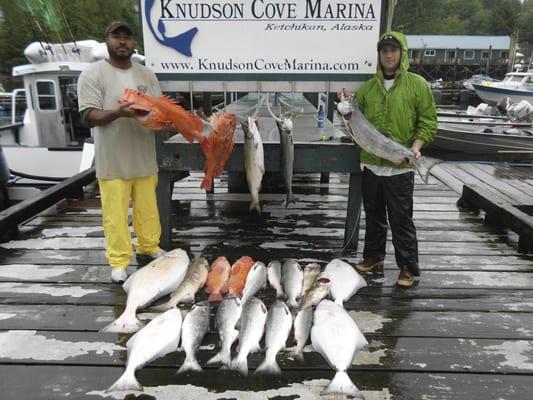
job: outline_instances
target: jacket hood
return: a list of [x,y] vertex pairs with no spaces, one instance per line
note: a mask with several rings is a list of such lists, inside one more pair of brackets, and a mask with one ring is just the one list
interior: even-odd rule
[[[407,42],[405,35],[402,33],[393,31],[389,31],[381,35],[379,41],[381,41],[384,37],[388,35],[392,36],[400,43],[401,47],[401,51],[400,66],[397,74],[401,75],[405,75],[409,68],[409,62]],[[379,59],[379,53],[378,55],[378,66],[376,74],[376,77],[382,81],[384,76],[383,69],[381,63]]]

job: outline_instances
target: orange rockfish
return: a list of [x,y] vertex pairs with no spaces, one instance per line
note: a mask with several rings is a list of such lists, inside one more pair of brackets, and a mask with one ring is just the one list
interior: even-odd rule
[[225,256],[220,256],[212,263],[210,271],[207,277],[206,290],[210,295],[208,299],[209,302],[218,301],[222,301],[223,299],[222,295],[228,291],[228,282],[230,275],[231,270],[231,266]]
[[236,122],[237,118],[235,114],[222,112],[221,114],[212,115],[210,121],[212,128],[206,144],[201,146],[206,158],[204,168],[205,176],[202,181],[201,185],[201,189],[212,190],[212,180],[221,174],[225,164],[229,158],[234,148],[234,133],[236,126]]
[[139,123],[147,128],[155,130],[167,130],[173,126],[175,130],[182,134],[190,144],[197,139],[203,149],[206,139],[202,134],[203,126],[203,122],[200,117],[191,114],[173,100],[167,96],[156,97],[148,95],[132,89],[126,89],[118,104],[133,103],[129,107],[135,110],[137,119]]
[[243,256],[234,263],[231,268],[231,274],[228,285],[229,287],[229,293],[241,297],[243,289],[245,285],[248,274],[254,264],[254,262],[252,258],[248,256]]

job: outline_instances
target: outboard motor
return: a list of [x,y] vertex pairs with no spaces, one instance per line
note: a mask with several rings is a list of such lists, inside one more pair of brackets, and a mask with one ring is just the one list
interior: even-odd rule
[[504,116],[507,115],[507,111],[510,106],[512,103],[510,98],[508,97],[502,97],[497,103],[496,107],[499,113]]
[[526,100],[522,100],[516,104],[512,102],[509,97],[504,97],[498,101],[497,106],[498,111],[503,115],[507,116],[510,120],[515,121],[530,121],[533,117],[533,106]]

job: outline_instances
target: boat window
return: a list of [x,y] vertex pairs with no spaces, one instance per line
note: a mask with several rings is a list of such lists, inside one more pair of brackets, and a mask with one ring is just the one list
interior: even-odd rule
[[56,110],[57,108],[55,89],[54,81],[36,81],[38,104],[40,110]]

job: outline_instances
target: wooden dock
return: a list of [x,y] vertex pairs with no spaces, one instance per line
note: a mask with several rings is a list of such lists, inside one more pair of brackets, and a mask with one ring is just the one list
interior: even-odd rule
[[[369,286],[359,291],[346,306],[370,343],[356,356],[349,374],[368,400],[425,399],[490,399],[531,400],[533,391],[533,254],[517,251],[517,239],[506,230],[485,224],[482,214],[456,207],[460,194],[433,177],[426,186],[418,180],[415,186],[415,221],[418,231],[422,277],[415,287],[405,290],[394,286],[398,274],[390,241],[384,270],[366,276]],[[320,399],[320,392],[334,375],[324,360],[308,346],[305,365],[278,356],[284,375],[278,378],[254,376],[243,378],[229,372],[207,367],[202,374],[177,376],[175,372],[184,359],[183,351],[174,352],[136,373],[145,390],[144,395],[103,392],[122,374],[126,360],[125,343],[130,336],[97,332],[122,312],[126,297],[121,287],[110,282],[104,254],[104,243],[99,204],[94,184],[83,200],[62,201],[21,226],[19,239],[0,244],[0,387],[2,399],[241,399]],[[232,262],[244,254],[265,262],[286,257],[298,258],[302,264],[317,260],[322,266],[337,256],[355,264],[361,254],[341,252],[348,190],[347,175],[331,174],[329,184],[320,183],[320,174],[296,175],[294,188],[298,204],[284,209],[284,195],[265,188],[261,197],[265,212],[260,218],[248,212],[248,194],[228,193],[226,179],[216,180],[216,194],[207,195],[199,189],[201,174],[194,173],[188,178],[176,183],[173,194],[176,228],[172,231],[174,246],[184,248],[193,256],[203,255],[210,261],[223,254]],[[217,337],[213,326],[198,356],[202,366],[215,353]],[[263,353],[249,356],[249,368],[254,369],[263,360]],[[269,306],[273,301],[273,291],[266,289],[259,295]],[[364,237],[364,214],[359,237]]]

